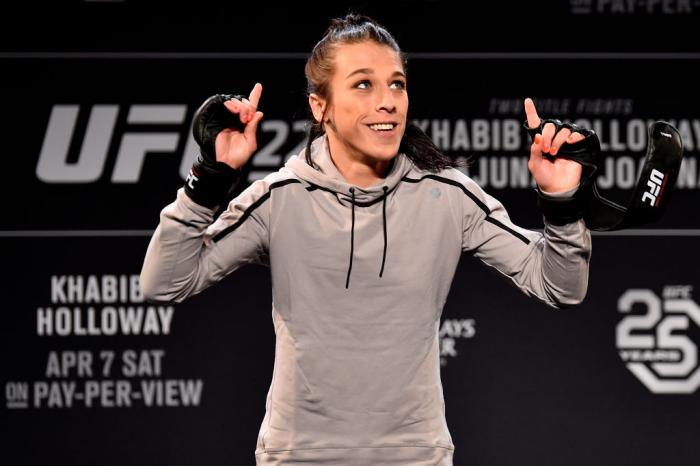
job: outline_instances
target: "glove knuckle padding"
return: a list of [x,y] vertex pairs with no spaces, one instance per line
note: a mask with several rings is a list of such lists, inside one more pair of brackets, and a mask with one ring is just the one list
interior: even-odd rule
[[[545,124],[550,123],[555,124],[555,134],[564,128],[569,129],[572,133],[577,132],[583,135],[585,139],[572,143],[563,142],[557,153],[558,157],[574,160],[582,165],[581,185],[590,184],[598,175],[602,167],[602,161],[599,156],[600,150],[600,142],[598,136],[593,130],[587,129],[571,123],[564,123],[557,119],[545,119],[540,121],[540,126],[531,129],[525,121],[525,128],[533,141],[536,134],[541,133]],[[551,157],[546,154],[542,154],[546,157]]]
[[[545,125],[551,122],[555,127],[555,134],[565,128],[583,135],[585,139],[572,143],[564,142],[558,150],[557,157],[573,160],[583,165],[579,187],[572,198],[554,198],[544,196],[538,188],[538,205],[542,213],[549,223],[560,225],[570,223],[584,217],[589,194],[602,165],[599,155],[600,149],[600,142],[595,132],[570,123],[565,123],[557,119],[541,119],[538,127],[530,128],[526,121],[524,125],[533,142],[536,134],[541,134]],[[543,156],[553,160],[556,157],[543,153]]]
[[193,136],[195,140],[200,147],[202,155],[209,161],[213,163],[216,159],[215,142],[218,135],[223,129],[232,128],[242,132],[244,127],[240,120],[238,115],[229,111],[223,103],[232,98],[236,98],[240,100],[245,97],[239,95],[223,94],[216,94],[206,99],[203,104],[199,107],[195,113],[193,121]]
[[216,94],[206,99],[196,111],[193,120],[193,136],[200,149],[199,154],[186,180],[184,188],[189,197],[197,203],[210,208],[220,204],[230,192],[240,177],[240,170],[235,169],[225,163],[217,161],[216,152],[216,138],[221,131],[230,127],[243,133],[244,125],[240,122],[239,115],[229,111],[224,104],[228,100],[235,98],[241,100],[244,96],[227,94]]

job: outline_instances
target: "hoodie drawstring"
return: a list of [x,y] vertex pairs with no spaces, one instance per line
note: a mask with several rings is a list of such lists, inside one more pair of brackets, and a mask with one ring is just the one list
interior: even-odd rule
[[355,207],[355,200],[354,192],[355,194],[355,189],[351,187],[350,190],[352,197],[351,204],[352,202],[352,214],[351,237],[351,246],[349,264],[346,281],[346,290],[349,285],[349,280],[352,267],[352,263],[354,248],[354,235],[355,213],[354,209]]
[[384,245],[382,263],[381,269],[378,277],[382,277],[383,272],[385,263],[387,247],[387,237],[386,214],[386,200],[388,187],[384,186],[383,188],[384,192],[383,201],[383,223]]
[[[351,238],[351,245],[349,263],[346,281],[346,290],[349,286],[349,281],[352,267],[352,263],[354,251],[354,236],[355,214],[355,188],[351,186],[350,190],[352,197],[351,201],[352,205]],[[384,186],[383,188],[384,194],[382,199],[383,203],[382,207],[383,211],[383,234],[384,242],[382,263],[379,275],[380,279],[382,277],[386,259],[386,254],[388,245],[386,217],[386,202],[388,187]]]

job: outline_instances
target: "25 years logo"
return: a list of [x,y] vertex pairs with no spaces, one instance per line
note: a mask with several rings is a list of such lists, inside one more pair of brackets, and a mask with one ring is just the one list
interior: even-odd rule
[[697,357],[697,344],[689,336],[691,326],[700,326],[700,307],[692,298],[692,285],[675,285],[664,287],[660,297],[650,289],[630,289],[621,295],[618,301],[618,311],[627,315],[618,323],[616,335],[619,353],[628,368],[653,394],[687,394],[695,392],[700,384],[700,369]]

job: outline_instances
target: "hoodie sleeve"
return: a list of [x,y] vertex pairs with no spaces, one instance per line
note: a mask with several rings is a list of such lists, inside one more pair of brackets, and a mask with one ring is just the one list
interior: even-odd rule
[[198,293],[240,267],[249,263],[267,264],[267,256],[269,248],[269,202],[265,202],[269,196],[269,187],[265,180],[257,180],[230,202],[227,209],[213,222],[214,210],[201,206],[188,197],[183,188],[179,188],[175,201],[164,208],[160,214],[160,222],[151,239],[146,254],[140,277],[140,285],[145,298],[150,301],[169,302],[180,302],[190,296]]
[[463,183],[467,190],[463,220],[463,237],[462,250],[471,253],[507,277],[527,295],[536,297],[552,307],[560,308],[582,302],[587,292],[589,263],[591,254],[591,236],[582,219],[559,227],[545,222],[543,233],[520,228],[512,223],[506,210],[500,202],[482,190],[473,180],[464,176]]

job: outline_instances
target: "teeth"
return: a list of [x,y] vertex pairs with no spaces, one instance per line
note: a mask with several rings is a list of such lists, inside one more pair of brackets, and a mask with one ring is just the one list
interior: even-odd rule
[[389,130],[393,129],[394,125],[390,123],[386,124],[376,124],[370,125],[370,128],[374,130],[380,131],[381,130]]

